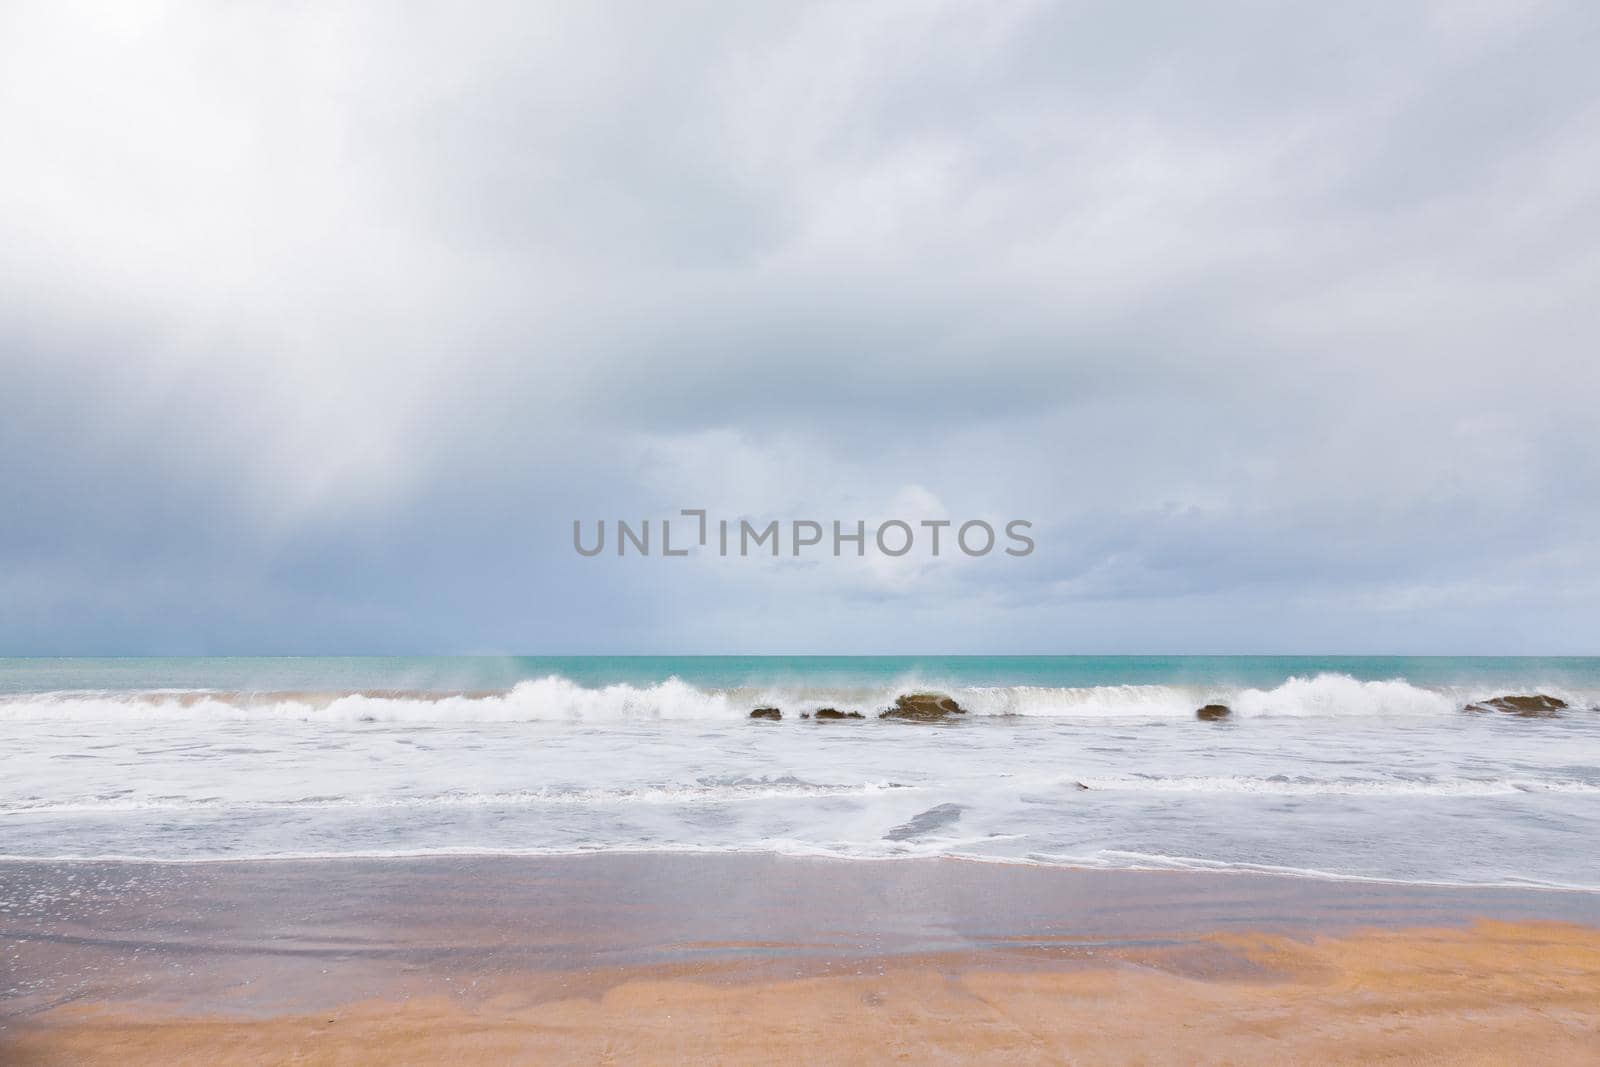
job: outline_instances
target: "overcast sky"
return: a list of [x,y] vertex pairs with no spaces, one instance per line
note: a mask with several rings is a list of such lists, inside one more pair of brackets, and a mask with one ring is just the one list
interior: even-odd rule
[[[869,4],[221,5],[9,3],[0,8],[0,654],[483,652],[1600,652],[1600,5],[1484,2],[1308,4],[918,3]],[[1029,518],[1038,547],[1027,559],[581,559],[571,548],[572,519],[662,517],[688,506],[736,519]]]

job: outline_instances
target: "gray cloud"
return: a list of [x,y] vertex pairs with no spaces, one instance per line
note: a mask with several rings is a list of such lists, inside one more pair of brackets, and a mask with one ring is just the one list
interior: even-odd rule
[[[263,8],[13,5],[0,19],[0,367],[7,385],[0,431],[0,652],[1190,650],[1592,651],[1600,465],[1597,292],[1600,288],[1600,79],[1589,61],[1600,20],[1586,5],[1145,6],[1017,3],[571,8]],[[1041,549],[1029,560],[913,566],[577,560],[568,546],[571,518],[656,516],[697,504],[735,516],[885,518],[902,510],[1035,520]]]

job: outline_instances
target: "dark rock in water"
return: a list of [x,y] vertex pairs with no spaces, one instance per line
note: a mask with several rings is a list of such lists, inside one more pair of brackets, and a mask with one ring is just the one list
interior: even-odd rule
[[959,805],[949,803],[936,806],[916,815],[909,821],[888,831],[884,836],[884,840],[895,841],[906,840],[935,830],[959,820],[963,809]]
[[1076,789],[1080,791],[1088,791],[1091,787],[1088,786],[1080,781],[1075,783]]
[[1522,717],[1555,718],[1561,710],[1566,710],[1570,706],[1561,699],[1542,694],[1527,695],[1506,695],[1467,705],[1464,710],[1471,712],[1497,711]]
[[966,714],[953,698],[936,694],[905,694],[896,698],[895,707],[881,712],[880,719],[902,719],[912,721],[940,721],[952,715]]
[[865,717],[862,713],[855,711],[846,712],[831,708],[823,708],[815,711],[815,719],[822,720],[861,719]]
[[780,709],[773,707],[762,707],[753,710],[748,717],[754,719],[781,720],[782,714]]
[[1231,710],[1228,706],[1220,704],[1209,704],[1197,709],[1195,714],[1197,719],[1204,721],[1216,721],[1226,719],[1231,716]]

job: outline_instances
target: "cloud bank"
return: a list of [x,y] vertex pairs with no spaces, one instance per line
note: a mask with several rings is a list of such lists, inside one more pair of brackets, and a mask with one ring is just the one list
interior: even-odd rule
[[[1189,5],[887,3],[794,5],[393,6],[9,5],[0,16],[0,653],[1186,651],[1594,652],[1600,565],[1600,300],[1600,11],[1582,4]],[[571,520],[660,518],[688,506],[754,518],[1027,517],[1040,547],[1024,561],[582,560],[570,549]]]

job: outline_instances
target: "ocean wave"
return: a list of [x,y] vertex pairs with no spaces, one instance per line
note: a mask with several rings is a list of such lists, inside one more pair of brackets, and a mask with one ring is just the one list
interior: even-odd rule
[[1600,885],[1518,877],[1461,879],[1408,878],[1280,865],[1111,849],[1103,849],[1091,854],[1070,856],[1034,852],[1020,861],[1030,865],[1105,870],[1161,871],[1283,877],[1309,880],[1447,888],[1477,888],[1530,889],[1567,892],[1598,892]]
[[69,814],[97,814],[221,810],[230,812],[291,809],[488,808],[555,806],[599,806],[637,804],[667,805],[864,796],[916,787],[890,781],[855,784],[816,784],[790,777],[705,780],[691,784],[611,788],[554,787],[481,792],[458,790],[416,796],[372,795],[340,796],[312,796],[288,799],[260,799],[209,797],[88,797],[59,800],[30,800],[2,802],[0,817]]
[[1600,794],[1600,783],[1566,779],[1449,778],[1439,779],[1333,779],[1298,776],[1178,776],[1168,777],[1132,775],[1128,776],[1086,776],[1060,780],[1087,786],[1091,791],[1132,792],[1281,795],[1288,796],[1337,796],[1480,797],[1538,793],[1573,794]]
[[[756,706],[777,706],[789,721],[826,706],[861,710],[870,718],[907,692],[930,691],[952,695],[971,717],[1190,719],[1203,703],[1226,703],[1236,718],[1295,717],[1434,716],[1455,713],[1467,703],[1499,694],[1503,689],[1428,688],[1402,680],[1368,681],[1326,672],[1309,678],[1294,677],[1267,689],[1228,686],[1108,685],[1081,687],[999,686],[946,686],[908,678],[891,686],[844,688],[774,686],[702,689],[673,678],[646,687],[621,684],[589,688],[557,675],[524,681],[507,690],[476,691],[228,692],[201,690],[160,690],[137,692],[56,692],[0,698],[0,721],[94,721],[276,719],[339,723],[610,722],[669,720],[741,720]],[[1576,694],[1550,685],[1533,690],[1561,696],[1576,707],[1594,706],[1596,693]]]
[[185,856],[120,853],[70,854],[0,854],[0,863],[52,865],[119,864],[173,866],[200,866],[265,863],[488,859],[560,859],[614,855],[775,855],[869,863],[948,861],[1045,868],[1114,871],[1159,871],[1229,875],[1249,875],[1321,881],[1461,889],[1511,889],[1591,893],[1600,892],[1600,885],[1529,877],[1457,878],[1400,877],[1312,868],[1109,849],[1079,856],[1036,852],[1021,856],[992,855],[964,850],[960,841],[929,849],[907,849],[899,843],[879,843],[879,847],[837,847],[799,841],[773,840],[754,845],[719,846],[652,844],[620,844],[568,847],[498,847],[466,845],[415,848],[282,851]]
[[[0,800],[0,817],[51,815],[110,815],[155,812],[240,812],[281,810],[596,807],[627,805],[693,805],[775,800],[805,800],[872,796],[938,788],[886,780],[854,784],[811,783],[787,776],[776,778],[746,778],[612,788],[553,786],[534,789],[483,791],[456,790],[420,795],[325,795],[280,799],[175,796],[39,798]],[[1088,792],[1339,797],[1466,798],[1546,794],[1565,795],[1600,795],[1600,782],[1571,779],[1502,778],[1367,779],[1275,775],[1267,776],[1070,775],[1051,778],[1049,785],[1087,788]],[[1038,789],[1038,784],[1020,778],[1014,788],[1024,793]]]

